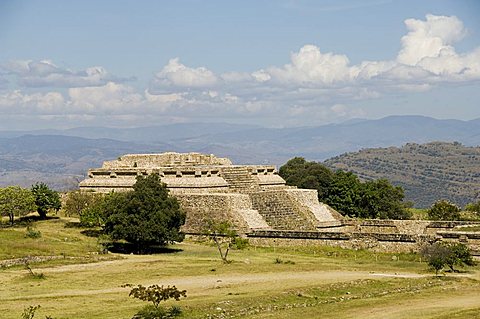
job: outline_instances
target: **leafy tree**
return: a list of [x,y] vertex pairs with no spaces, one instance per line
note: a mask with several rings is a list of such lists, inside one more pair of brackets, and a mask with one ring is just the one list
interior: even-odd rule
[[427,212],[429,219],[436,220],[460,220],[460,208],[454,204],[446,200],[440,200],[435,202]]
[[394,219],[407,219],[411,217],[411,213],[408,212],[403,202],[404,196],[404,189],[398,186],[393,186],[387,179],[378,179],[380,180],[369,181],[363,184],[362,198],[361,203],[362,210],[366,216],[371,218]]
[[301,188],[310,189],[317,189],[320,198],[325,197],[330,187],[334,177],[332,171],[320,163],[314,162],[307,162],[303,157],[295,157],[282,166],[279,171],[279,175],[284,178],[288,185],[294,185]]
[[344,215],[352,217],[371,218],[381,218],[406,219],[411,216],[406,209],[406,203],[403,202],[404,196],[403,188],[393,186],[390,182],[384,179],[362,183],[354,173],[339,170],[334,173],[322,164],[314,162],[308,162],[303,158],[299,157],[295,157],[280,168],[279,173],[286,181],[288,185],[293,185],[302,188],[317,189],[319,200],[329,205]]
[[31,190],[35,198],[35,203],[37,207],[37,211],[42,219],[46,219],[46,215],[51,208],[57,211],[61,208],[61,202],[59,194],[55,191],[51,189],[44,183],[37,183],[34,185],[32,185]]
[[232,227],[231,223],[224,221],[220,222],[209,219],[204,220],[204,228],[203,230],[209,239],[215,243],[219,252],[221,258],[224,263],[229,263],[228,254],[231,248],[235,246],[236,243],[237,233]]
[[445,264],[454,272],[458,271],[453,266],[458,266],[462,267],[465,266],[473,266],[476,264],[474,260],[469,249],[465,244],[461,243],[446,243],[445,245],[450,251],[450,255],[446,258]]
[[103,211],[104,211],[105,199],[103,194],[81,191],[76,191],[68,193],[64,208],[67,216],[79,216],[81,226],[86,227],[94,227],[103,225],[104,220],[104,216]]
[[429,266],[434,269],[436,274],[446,266],[448,266],[452,272],[458,271],[453,266],[473,266],[476,264],[474,261],[470,251],[468,247],[461,243],[457,243],[437,242],[430,245],[424,246],[421,251],[422,256],[426,258]]
[[480,214],[480,199],[479,201],[472,203],[467,204],[465,207],[465,211],[474,212]]
[[143,246],[160,245],[165,245],[168,243],[183,240],[184,234],[180,232],[180,228],[185,222],[185,213],[181,211],[177,200],[169,194],[165,184],[161,183],[160,178],[158,174],[152,174],[146,177],[138,176],[132,191],[123,193],[114,193],[110,194],[105,198],[104,211],[105,224],[103,230],[115,240],[122,239],[134,244],[139,252],[141,251]]
[[35,198],[30,190],[22,188],[18,186],[10,186],[5,188],[0,188],[0,213],[4,216],[8,216],[10,222],[13,226],[14,218],[16,216],[23,216],[35,210],[36,208],[35,202]]
[[421,255],[426,258],[429,266],[434,270],[436,275],[438,275],[438,272],[443,269],[446,263],[446,259],[447,259],[450,253],[449,249],[440,243],[438,242],[433,244],[424,246],[421,251]]
[[88,208],[96,202],[98,195],[92,192],[78,191],[74,191],[68,193],[66,201],[64,207],[65,212],[67,216],[78,216],[80,217],[84,209]]
[[350,172],[344,172],[339,170],[335,173],[333,181],[327,192],[327,196],[324,198],[318,198],[323,201],[344,215],[352,217],[367,217],[367,214],[361,210],[360,203],[362,195],[362,186],[357,176]]

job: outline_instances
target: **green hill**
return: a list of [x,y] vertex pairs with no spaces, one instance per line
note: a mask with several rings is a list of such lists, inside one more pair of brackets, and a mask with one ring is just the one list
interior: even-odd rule
[[439,199],[447,199],[462,206],[470,202],[480,200],[480,147],[467,147],[459,143],[432,142],[425,144],[408,143],[402,147],[376,148],[363,149],[357,152],[346,153],[326,160],[325,165],[333,169],[340,169],[354,172],[361,178],[365,180],[384,178],[389,179],[393,184],[402,186],[405,190],[407,200],[413,201],[416,207],[427,207]]

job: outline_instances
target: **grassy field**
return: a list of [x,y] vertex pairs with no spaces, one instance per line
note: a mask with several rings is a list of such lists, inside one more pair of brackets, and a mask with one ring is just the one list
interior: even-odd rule
[[44,275],[44,279],[33,278],[23,266],[3,267],[0,271],[0,318],[20,318],[23,309],[31,305],[42,305],[34,318],[43,318],[47,315],[57,318],[130,318],[147,303],[128,297],[129,289],[121,286],[126,283],[147,285],[152,284],[176,285],[180,289],[186,289],[188,297],[176,303],[184,310],[183,318],[453,318],[480,318],[480,272],[478,266],[460,274],[433,277],[417,256],[409,254],[392,255],[315,246],[307,247],[273,248],[251,247],[231,252],[232,264],[222,264],[214,247],[190,241],[175,245],[162,254],[147,255],[97,254],[100,249],[96,238],[84,235],[79,228],[66,227],[68,219],[35,222],[34,227],[43,235],[37,239],[25,237],[26,227],[0,229],[1,248],[0,255],[3,260],[31,255],[58,256],[62,258],[30,265],[35,273]]

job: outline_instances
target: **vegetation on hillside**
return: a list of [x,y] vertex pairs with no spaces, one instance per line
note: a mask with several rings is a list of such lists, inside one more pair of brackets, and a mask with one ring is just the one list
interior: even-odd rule
[[480,200],[480,147],[467,147],[457,142],[452,143],[435,142],[422,144],[409,143],[400,148],[394,147],[365,149],[358,152],[348,153],[325,160],[325,165],[333,169],[339,169],[352,172],[365,181],[377,179],[387,178],[395,185],[402,186],[405,190],[406,200],[414,202],[416,207],[427,208],[439,199],[446,199],[462,207],[468,203]]
[[316,189],[318,193],[319,200],[331,206],[345,216],[365,218],[400,219],[408,219],[411,215],[406,208],[407,204],[403,202],[404,196],[403,189],[392,185],[388,180],[384,179],[374,180],[363,182],[354,174],[350,172],[345,172],[340,170],[333,172],[322,164],[315,162],[309,162],[299,156],[292,159],[279,169],[279,173],[286,181],[288,185],[292,185],[303,188]]

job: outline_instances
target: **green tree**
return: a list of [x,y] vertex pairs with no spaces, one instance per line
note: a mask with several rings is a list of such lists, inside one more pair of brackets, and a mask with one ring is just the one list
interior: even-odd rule
[[434,220],[460,220],[460,208],[454,204],[446,200],[440,200],[435,202],[427,212],[429,219]]
[[449,249],[450,253],[446,259],[445,264],[449,267],[451,271],[456,272],[457,270],[453,267],[458,266],[462,267],[467,266],[473,266],[476,264],[471,253],[469,248],[465,244],[461,243],[445,243],[444,245]]
[[64,207],[67,216],[78,216],[80,220],[80,224],[85,227],[91,227],[100,226],[103,224],[104,214],[103,214],[105,202],[104,195],[97,193],[81,191],[73,191],[68,194]]
[[344,215],[352,217],[367,217],[365,212],[361,208],[360,204],[362,195],[362,187],[361,183],[356,175],[350,172],[344,172],[339,170],[335,174],[330,188],[328,189],[326,197],[320,199]]
[[64,209],[67,216],[80,216],[83,210],[87,208],[95,202],[97,193],[81,191],[77,190],[78,191],[74,191],[67,193],[67,198],[65,202]]
[[57,212],[61,207],[61,202],[59,194],[55,191],[51,189],[44,183],[37,183],[31,187],[31,191],[35,198],[35,203],[37,207],[37,211],[42,219],[46,219],[46,216],[49,210],[53,209]]
[[320,198],[324,198],[327,194],[333,180],[334,179],[334,175],[330,169],[319,163],[315,162],[307,162],[303,157],[295,157],[287,162],[286,164],[280,167],[279,174],[285,180],[288,185],[293,185],[301,188],[310,189],[317,189]]
[[351,172],[346,172],[339,170],[334,173],[322,164],[314,162],[309,162],[300,157],[295,157],[280,168],[279,173],[286,181],[288,185],[293,185],[302,188],[317,189],[319,200],[327,204],[345,216],[367,218],[377,218],[406,219],[411,216],[405,208],[403,188],[392,185],[388,180],[383,179],[374,181],[362,182],[359,180],[358,176]]
[[479,201],[467,204],[465,207],[465,211],[472,212],[476,212],[474,213],[480,214],[480,199]]
[[449,249],[440,243],[438,242],[429,245],[425,245],[421,251],[421,255],[426,259],[429,266],[434,270],[436,275],[438,275],[438,272],[442,270],[446,264],[446,260],[450,254]]
[[138,252],[142,252],[143,248],[153,245],[165,245],[172,242],[178,242],[183,240],[184,234],[180,232],[180,228],[185,222],[185,213],[181,211],[177,199],[169,195],[165,184],[161,183],[160,178],[158,174],[152,174],[146,177],[138,176],[132,191],[121,193],[114,193],[110,194],[105,198],[104,211],[104,231],[115,240],[125,240],[135,245]]
[[22,188],[18,186],[10,186],[5,188],[0,188],[0,213],[4,216],[8,216],[11,225],[13,225],[15,215],[16,216],[23,216],[35,210],[36,208],[35,202],[35,198],[30,190]]
[[429,266],[434,269],[436,274],[446,266],[448,266],[451,271],[456,272],[455,266],[473,266],[476,264],[468,247],[461,243],[457,243],[438,242],[424,246],[421,251],[422,256],[426,259]]
[[368,181],[363,184],[361,204],[363,214],[367,217],[371,218],[392,219],[407,219],[411,217],[411,213],[408,212],[403,201],[404,197],[404,189],[398,186],[393,186],[387,179],[378,179],[380,180]]

